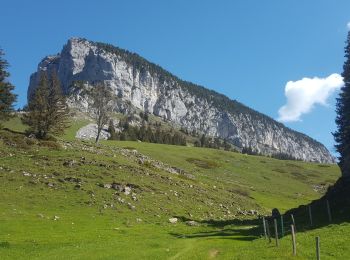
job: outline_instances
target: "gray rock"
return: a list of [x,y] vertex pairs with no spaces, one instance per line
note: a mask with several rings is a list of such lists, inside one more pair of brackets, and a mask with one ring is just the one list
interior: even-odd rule
[[132,187],[126,186],[125,186],[123,191],[125,195],[129,195],[130,194],[132,189],[130,188]]
[[[76,134],[76,138],[81,139],[89,140],[92,139],[96,139],[97,133],[97,124],[91,123],[79,129]],[[110,136],[110,135],[107,129],[108,129],[108,126],[105,126],[102,130],[100,134],[100,140],[107,140]]]
[[127,203],[127,204],[129,208],[129,209],[134,210],[136,209],[136,207],[130,203]]
[[25,171],[23,171],[23,176],[30,177],[31,175],[31,174]]
[[112,187],[112,185],[110,184],[104,184],[103,187],[107,189],[111,189]]
[[[31,74],[28,92],[28,98],[33,92],[39,80],[39,72],[45,70],[49,72],[56,71],[63,86],[64,93],[68,93],[72,82],[78,80],[86,82],[89,87],[89,82],[102,81],[111,88],[120,98],[115,104],[115,110],[124,113],[139,109],[163,118],[190,131],[195,130],[214,137],[220,137],[227,140],[239,149],[252,148],[255,152],[267,155],[279,154],[281,153],[289,155],[301,160],[325,163],[335,163],[335,159],[323,145],[307,136],[290,129],[268,117],[261,115],[237,102],[231,104],[238,107],[237,111],[220,106],[219,102],[213,103],[211,99],[194,93],[182,83],[174,78],[168,78],[164,80],[157,74],[152,72],[146,68],[136,68],[125,58],[117,53],[108,51],[96,43],[81,38],[71,38],[63,48],[60,54],[46,57],[39,63],[37,72]],[[77,90],[69,98],[69,106],[88,113],[89,99]],[[77,136],[82,138],[94,136],[90,127],[85,135],[82,129]]]
[[120,184],[116,183],[112,183],[111,187],[113,187],[111,188],[118,191],[121,192],[123,191],[123,186]]
[[186,224],[189,226],[199,226],[198,222],[191,220],[190,221],[186,221]]
[[169,222],[172,224],[176,224],[178,222],[178,218],[174,217],[175,218],[169,218]]

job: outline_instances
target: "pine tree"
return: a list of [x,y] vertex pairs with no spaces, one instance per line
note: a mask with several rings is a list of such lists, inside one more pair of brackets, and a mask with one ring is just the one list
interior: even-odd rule
[[110,135],[109,139],[111,140],[115,140],[117,139],[117,135],[115,129],[113,120],[111,119],[109,122],[108,131],[110,134]]
[[138,139],[142,141],[149,142],[149,138],[146,135],[146,127],[144,121],[141,127],[138,132]]
[[157,127],[155,135],[155,143],[162,143],[162,138],[163,140],[162,134],[162,130],[161,132],[160,127]]
[[199,140],[197,140],[194,142],[194,146],[197,147],[201,147],[201,144]]
[[120,135],[120,140],[123,141],[127,140],[127,136],[125,132],[122,132]]
[[51,127],[49,133],[56,135],[60,135],[64,133],[64,131],[69,125],[69,111],[65,96],[63,95],[61,84],[57,75],[55,71],[53,71],[50,78],[49,83],[49,97],[48,101],[49,107],[49,116],[51,121],[50,123]]
[[336,143],[336,148],[339,154],[339,165],[341,169],[343,177],[350,177],[350,31],[347,37],[347,40],[345,50],[345,56],[346,60],[343,66],[343,71],[342,76],[344,81],[344,85],[341,90],[339,98],[337,100],[336,110],[337,114],[336,121],[337,126],[337,130],[334,134],[335,139]]
[[224,139],[224,143],[223,144],[224,150],[228,151],[229,149],[230,151],[231,146],[230,145],[227,141],[227,139]]
[[148,140],[149,142],[156,143],[156,139],[154,134],[150,126],[149,125],[146,131],[146,139],[147,137],[146,141]]
[[29,99],[27,110],[28,112],[24,114],[22,119],[23,123],[29,126],[29,132],[35,134],[40,139],[45,139],[50,134],[55,135],[59,135],[63,134],[68,125],[69,110],[64,96],[63,97],[61,86],[57,76],[54,72],[49,80],[48,76],[46,72],[41,72],[39,82],[33,94]]
[[11,75],[6,70],[8,67],[8,62],[4,59],[1,57],[5,55],[2,49],[0,49],[0,122],[6,121],[12,117],[12,113],[14,112],[13,105],[16,100],[17,96],[13,94],[14,86],[6,80]]
[[205,134],[202,134],[202,135],[200,139],[201,147],[205,147],[207,144],[207,140]]

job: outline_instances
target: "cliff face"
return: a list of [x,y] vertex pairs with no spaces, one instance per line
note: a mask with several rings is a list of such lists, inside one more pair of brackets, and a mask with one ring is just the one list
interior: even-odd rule
[[[72,38],[67,43],[59,55],[53,56],[48,56],[42,60],[38,66],[38,71],[31,75],[28,91],[28,98],[33,91],[38,81],[38,72],[42,70],[56,71],[62,83],[64,92],[68,94],[72,82],[77,81],[91,82],[102,81],[116,92],[122,103],[131,103],[132,106],[161,117],[180,125],[190,130],[195,130],[203,132],[211,136],[217,136],[228,140],[235,145],[242,148],[248,147],[259,153],[268,154],[276,154],[280,153],[287,154],[301,160],[329,163],[334,163],[334,159],[323,145],[307,136],[289,129],[272,119],[220,94],[181,80],[156,65],[149,62],[137,55],[110,45],[88,41],[84,39]],[[76,101],[81,104],[74,104],[82,107],[86,106],[86,102]],[[122,104],[115,109],[121,109]]]

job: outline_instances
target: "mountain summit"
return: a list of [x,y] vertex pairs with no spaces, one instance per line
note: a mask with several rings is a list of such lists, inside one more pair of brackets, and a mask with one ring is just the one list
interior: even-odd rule
[[71,85],[78,80],[88,84],[97,81],[102,81],[113,89],[121,101],[115,110],[122,111],[124,106],[131,106],[163,118],[191,131],[195,130],[210,136],[226,139],[236,147],[248,149],[266,155],[274,155],[283,154],[300,160],[327,163],[335,163],[334,159],[327,149],[319,142],[301,133],[291,130],[273,119],[219,93],[180,79],[163,69],[159,66],[150,62],[138,55],[108,44],[90,41],[80,38],[71,38],[63,48],[60,54],[46,57],[39,63],[37,72],[31,74],[28,92],[28,98],[30,96],[38,82],[38,71],[56,71],[61,81],[64,93],[69,94]]

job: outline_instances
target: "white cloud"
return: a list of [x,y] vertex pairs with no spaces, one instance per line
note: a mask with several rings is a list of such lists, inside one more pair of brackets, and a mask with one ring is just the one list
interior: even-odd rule
[[350,22],[348,22],[347,25],[347,29],[350,30]]
[[286,83],[285,90],[285,95],[287,99],[287,103],[278,110],[279,117],[278,120],[283,122],[287,122],[300,121],[302,115],[310,112],[316,103],[317,104],[327,106],[327,100],[330,95],[335,91],[339,89],[343,86],[343,78],[338,74],[332,74],[325,78],[320,78],[316,77],[312,78],[304,78],[300,80],[296,81],[290,81]]

